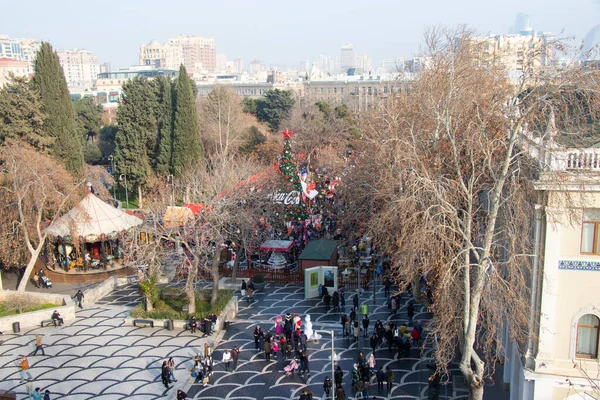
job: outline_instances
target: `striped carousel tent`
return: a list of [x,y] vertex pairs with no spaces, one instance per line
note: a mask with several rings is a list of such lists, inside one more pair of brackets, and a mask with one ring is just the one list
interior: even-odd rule
[[116,238],[120,234],[124,233],[131,228],[143,224],[142,219],[124,212],[104,202],[96,196],[90,191],[78,205],[62,216],[46,228],[45,232],[52,237],[58,237],[68,240],[67,238],[78,237],[80,241],[90,243]]

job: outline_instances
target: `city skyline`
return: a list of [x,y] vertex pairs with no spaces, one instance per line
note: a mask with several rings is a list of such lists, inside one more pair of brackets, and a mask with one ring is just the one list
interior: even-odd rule
[[[573,0],[567,9],[559,0],[529,0],[525,3],[509,0],[493,7],[471,0],[453,4],[437,1],[411,5],[389,0],[375,0],[366,4],[356,1],[305,2],[302,7],[288,9],[267,0],[257,4],[232,0],[221,3],[199,4],[192,2],[177,5],[168,11],[178,14],[177,18],[171,18],[164,8],[164,2],[135,0],[113,5],[109,13],[104,14],[80,2],[65,0],[57,4],[37,1],[26,1],[11,5],[13,12],[0,15],[1,33],[14,37],[37,38],[48,41],[57,49],[84,49],[95,53],[101,62],[110,62],[114,69],[138,64],[139,48],[155,39],[162,42],[179,34],[201,36],[215,39],[217,54],[225,54],[228,60],[241,59],[247,63],[259,59],[267,65],[291,68],[298,66],[304,60],[311,61],[322,54],[333,57],[339,56],[341,46],[352,42],[356,53],[367,53],[374,66],[379,66],[383,59],[418,56],[425,27],[437,25],[454,26],[464,23],[481,35],[509,33],[518,13],[529,13],[531,25],[536,31],[549,31],[562,36],[574,36],[578,42],[597,24],[600,6],[596,0]],[[28,15],[28,19],[15,19],[11,15]]]

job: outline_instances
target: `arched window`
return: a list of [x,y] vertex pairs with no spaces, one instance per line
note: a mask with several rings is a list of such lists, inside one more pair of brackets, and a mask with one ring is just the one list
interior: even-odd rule
[[590,314],[586,314],[580,318],[577,324],[577,332],[576,357],[581,358],[587,358],[596,359],[598,356],[598,351],[599,331],[600,321],[597,316]]

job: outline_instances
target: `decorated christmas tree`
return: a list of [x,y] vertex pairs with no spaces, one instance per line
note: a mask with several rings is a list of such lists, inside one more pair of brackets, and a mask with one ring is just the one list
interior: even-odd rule
[[[288,193],[292,191],[298,192],[297,200],[292,203],[291,205],[289,201],[284,201],[285,213],[288,220],[299,221],[303,221],[308,218],[308,211],[307,206],[302,199],[302,187],[295,163],[293,154],[291,150],[291,145],[290,140],[291,132],[287,130],[283,132],[284,140],[284,147],[283,152],[280,158],[279,168],[283,176],[283,184],[281,189],[281,193]],[[295,195],[293,198],[296,199]]]

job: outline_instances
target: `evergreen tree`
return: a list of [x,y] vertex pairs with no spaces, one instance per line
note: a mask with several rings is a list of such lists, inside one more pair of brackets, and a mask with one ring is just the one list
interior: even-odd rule
[[118,174],[127,174],[127,182],[137,187],[144,184],[151,171],[151,160],[147,150],[153,134],[156,142],[156,124],[155,111],[157,102],[156,93],[152,84],[144,77],[137,77],[126,82],[123,86],[123,98],[117,112],[118,130],[115,137],[115,168]]
[[292,96],[292,92],[278,89],[266,91],[263,99],[256,99],[256,116],[259,121],[267,123],[272,132],[278,131],[281,122],[289,117],[290,112],[295,103],[295,101]]
[[181,65],[176,84],[177,92],[175,110],[175,116],[173,126],[173,145],[172,164],[174,173],[180,174],[187,168],[196,162],[204,153],[203,145],[200,136],[200,130],[196,106],[191,81],[187,74],[185,67]]
[[56,157],[63,162],[67,169],[72,172],[78,172],[83,166],[82,138],[79,133],[71,98],[68,91],[63,69],[60,65],[58,56],[48,42],[43,42],[37,54],[34,65],[34,76],[32,82],[35,89],[40,93],[42,104],[42,110],[46,115],[44,122],[44,131],[46,135],[54,137],[53,152]]
[[291,150],[291,144],[290,140],[291,132],[287,131],[283,132],[284,140],[284,148],[280,157],[279,168],[283,176],[283,184],[280,191],[282,193],[287,193],[293,190],[298,192],[298,204],[284,204],[286,217],[292,221],[303,221],[308,218],[308,209],[306,203],[303,201],[302,196],[303,191],[296,165],[294,160],[294,156]]
[[31,88],[28,80],[23,77],[16,77],[12,76],[9,81],[0,91],[0,143],[8,139],[14,139],[23,140],[28,143],[39,151],[48,152],[52,147],[54,139],[46,134],[43,128],[43,124],[45,116],[41,109],[41,102],[39,94]]
[[173,139],[173,110],[171,80],[165,77],[159,77],[155,79],[158,86],[158,102],[159,102],[157,115],[158,125],[158,145],[156,157],[156,170],[160,175],[168,174],[173,172],[172,163]]

